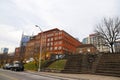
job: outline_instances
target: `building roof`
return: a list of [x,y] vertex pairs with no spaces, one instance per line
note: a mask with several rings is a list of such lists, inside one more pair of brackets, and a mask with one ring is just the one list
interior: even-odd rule
[[[81,42],[68,33],[66,31],[58,29],[59,28],[53,28],[55,29],[46,30],[48,31],[43,31],[43,35],[44,33],[48,33],[52,31],[60,31],[66,33],[67,35],[72,36],[70,37],[77,41],[81,44],[83,44]],[[41,33],[40,31],[39,36]]]
[[88,47],[92,47],[97,48],[92,44],[82,44],[77,48],[83,48]]
[[[53,31],[61,31],[57,28],[53,28],[55,29],[46,30],[48,31],[43,31],[43,33],[47,33]],[[41,33],[42,32],[38,33],[40,36]]]
[[82,44],[79,40],[75,38],[71,35],[65,31],[64,30],[60,30],[65,33],[72,38],[77,41],[81,44]]

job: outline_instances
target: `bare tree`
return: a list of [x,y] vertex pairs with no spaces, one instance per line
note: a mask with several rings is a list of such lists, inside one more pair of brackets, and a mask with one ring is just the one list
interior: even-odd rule
[[114,52],[114,44],[116,41],[116,40],[120,39],[120,20],[117,16],[116,18],[104,18],[102,22],[103,23],[98,24],[96,27],[95,31],[99,36],[105,40],[105,45],[106,45],[110,48],[112,53]]

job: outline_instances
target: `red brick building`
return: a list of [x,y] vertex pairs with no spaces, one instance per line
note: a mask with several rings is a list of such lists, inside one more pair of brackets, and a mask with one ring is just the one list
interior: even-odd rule
[[15,59],[15,61],[20,59],[20,47],[16,47],[18,48],[15,48],[14,61]]
[[76,39],[66,32],[62,30],[60,30],[56,28],[54,29],[53,29],[46,31],[43,32],[38,34],[38,35],[32,37],[28,43],[27,43],[26,47],[26,51],[25,53],[26,57],[32,57],[32,55],[39,53],[40,49],[40,46],[42,42],[42,51],[45,52],[49,52],[51,54],[57,54],[72,53],[76,53],[76,48],[81,45],[81,42],[80,42]]

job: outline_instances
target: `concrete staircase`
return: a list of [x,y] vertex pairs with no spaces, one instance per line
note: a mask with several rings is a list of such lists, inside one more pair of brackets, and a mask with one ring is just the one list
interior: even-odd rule
[[119,76],[120,78],[120,53],[100,53],[98,54],[82,54],[70,55],[67,60],[64,70],[60,71],[62,72],[65,73],[84,73],[95,74],[110,75],[115,76]]
[[76,55],[72,55],[68,57],[64,70],[63,70],[60,72],[67,73],[80,73],[81,72],[81,68],[82,64],[81,65],[82,61],[82,55],[78,54]]
[[113,53],[114,54],[108,53],[110,54],[102,54],[101,59],[99,61],[98,65],[96,67],[96,72],[94,73],[100,74],[107,75],[120,76],[120,54],[115,53],[117,54]]
[[86,53],[88,54],[82,54],[70,55],[67,60],[64,70],[61,72],[66,73],[94,73],[94,72],[96,68],[95,66],[97,65],[96,60],[97,62],[97,55],[96,54],[92,54]]

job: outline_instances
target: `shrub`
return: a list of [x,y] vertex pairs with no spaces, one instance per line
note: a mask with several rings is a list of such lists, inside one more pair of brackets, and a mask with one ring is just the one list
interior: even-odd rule
[[33,62],[29,62],[29,63],[24,64],[24,68],[27,70],[32,70],[37,71],[38,67],[39,66],[35,66],[37,65]]

